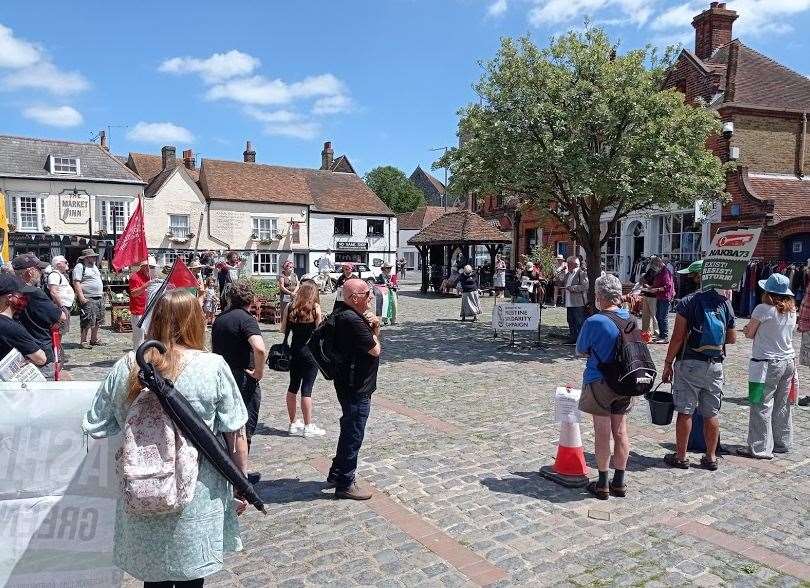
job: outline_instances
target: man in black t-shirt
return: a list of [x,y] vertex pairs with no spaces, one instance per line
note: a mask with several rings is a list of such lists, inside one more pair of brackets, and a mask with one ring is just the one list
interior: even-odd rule
[[31,362],[40,367],[45,365],[47,361],[47,355],[40,345],[13,316],[20,304],[19,300],[24,286],[15,276],[3,272],[0,276],[0,359],[4,358],[12,349],[16,349]]
[[33,254],[27,253],[16,256],[12,261],[12,266],[18,278],[23,284],[22,294],[27,298],[27,303],[22,311],[18,313],[17,319],[20,323],[37,342],[46,355],[47,361],[43,374],[49,379],[53,379],[53,368],[54,354],[51,335],[51,328],[60,322],[63,317],[61,307],[56,305],[41,287],[41,272],[48,264],[41,261]]
[[354,481],[359,452],[363,441],[366,423],[370,412],[371,397],[377,386],[377,375],[381,350],[379,339],[380,333],[380,319],[367,311],[373,297],[370,288],[365,281],[353,278],[343,284],[344,302],[348,308],[336,315],[335,347],[343,354],[342,365],[335,378],[334,383],[342,414],[340,421],[340,433],[335,456],[326,483],[336,486],[335,498],[366,500],[372,497],[370,493],[360,490]]
[[248,412],[248,420],[246,424],[246,433],[249,447],[253,435],[257,427],[261,396],[259,384],[264,372],[266,353],[266,347],[256,318],[247,311],[254,304],[255,294],[249,282],[241,280],[230,284],[230,307],[218,316],[212,326],[212,351],[222,356],[230,368],[239,389]]

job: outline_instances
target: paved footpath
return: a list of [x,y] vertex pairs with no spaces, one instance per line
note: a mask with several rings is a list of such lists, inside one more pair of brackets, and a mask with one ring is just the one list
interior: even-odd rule
[[[225,557],[225,569],[205,582],[212,586],[584,586],[670,586],[675,585],[810,586],[810,410],[796,409],[794,451],[771,461],[753,461],[727,455],[717,471],[668,469],[661,459],[674,443],[674,427],[651,426],[646,401],[638,402],[631,416],[631,451],[627,498],[597,501],[581,490],[563,488],[538,476],[538,468],[553,461],[559,429],[552,420],[552,399],[555,386],[580,382],[583,362],[557,337],[565,323],[564,309],[545,310],[543,348],[499,349],[506,341],[494,339],[486,321],[465,324],[458,320],[459,298],[422,297],[411,284],[400,293],[400,324],[383,329],[383,360],[357,476],[376,493],[373,500],[363,503],[334,500],[322,482],[337,440],[338,407],[330,383],[319,379],[314,394],[316,422],[328,431],[321,440],[288,436],[285,406],[286,375],[270,372],[264,378],[261,423],[251,454],[251,468],[263,472],[258,488],[269,507],[269,517],[250,511],[241,518],[245,551]],[[723,445],[732,449],[744,442],[747,429],[746,381],[750,342],[744,341],[732,348],[726,371],[726,394],[721,416]],[[90,352],[68,348],[74,379],[100,379],[125,349],[127,336],[109,334],[113,344]],[[587,461],[594,468],[592,428],[586,420],[582,428]],[[263,327],[268,344],[280,340],[274,325]],[[666,349],[653,345],[653,354],[660,367]],[[800,380],[810,392],[808,368],[801,368]],[[484,318],[491,314],[493,299],[483,298]]]

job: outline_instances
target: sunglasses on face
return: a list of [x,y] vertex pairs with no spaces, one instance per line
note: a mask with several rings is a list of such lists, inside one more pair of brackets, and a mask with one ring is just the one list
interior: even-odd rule
[[369,298],[371,294],[371,290],[369,288],[367,291],[355,293],[355,296],[365,299]]

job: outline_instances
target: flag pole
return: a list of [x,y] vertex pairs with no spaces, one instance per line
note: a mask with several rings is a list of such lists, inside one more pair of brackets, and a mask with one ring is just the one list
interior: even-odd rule
[[138,328],[142,328],[145,321],[150,314],[158,300],[164,295],[176,266],[177,262],[179,258],[175,258],[170,271],[163,283],[153,297],[148,302],[145,310],[138,323]]

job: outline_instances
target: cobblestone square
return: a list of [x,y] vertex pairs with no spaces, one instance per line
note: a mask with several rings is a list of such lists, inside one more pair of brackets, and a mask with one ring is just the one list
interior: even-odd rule
[[[288,436],[285,405],[287,375],[269,371],[263,381],[262,419],[251,453],[251,469],[262,473],[258,487],[271,512],[266,518],[251,510],[241,518],[245,551],[227,556],[224,570],[205,583],[212,586],[472,586],[476,585],[633,586],[796,586],[810,583],[809,490],[810,463],[808,409],[797,408],[794,414],[794,450],[771,461],[752,461],[727,454],[716,473],[694,467],[688,471],[667,469],[661,459],[674,443],[674,427],[652,426],[646,401],[637,401],[631,416],[631,456],[627,474],[628,498],[596,501],[583,490],[563,488],[539,476],[538,468],[553,462],[559,432],[551,414],[555,386],[579,383],[584,362],[555,335],[563,332],[565,309],[545,309],[539,349],[534,335],[518,336],[519,348],[505,350],[506,338],[495,339],[487,321],[495,299],[482,297],[484,316],[476,323],[458,321],[460,299],[421,296],[412,283],[401,290],[399,324],[383,329],[383,357],[357,476],[376,493],[370,502],[335,501],[323,482],[337,439],[339,409],[330,383],[318,378],[314,394],[315,421],[328,432],[320,440]],[[732,450],[744,442],[747,430],[747,365],[751,343],[744,339],[731,349],[726,365],[726,392],[721,414],[721,443]],[[73,379],[101,379],[128,346],[129,336],[104,332],[110,345],[85,352],[75,346],[72,332],[67,349]],[[594,468],[592,427],[585,419],[582,430],[587,461]],[[274,325],[262,325],[268,345],[281,340]],[[660,369],[666,347],[654,344],[651,349]],[[800,380],[807,393],[808,369],[800,367]]]

